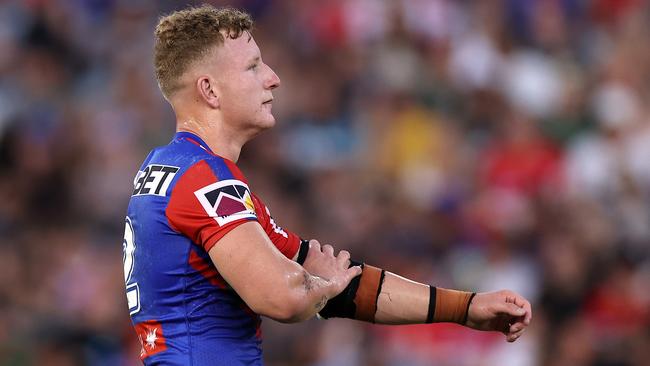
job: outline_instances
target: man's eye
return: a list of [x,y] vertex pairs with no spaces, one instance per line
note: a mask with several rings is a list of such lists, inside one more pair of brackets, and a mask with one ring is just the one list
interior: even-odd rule
[[250,70],[253,70],[257,68],[258,66],[258,64],[254,64],[250,66],[249,67],[248,69]]

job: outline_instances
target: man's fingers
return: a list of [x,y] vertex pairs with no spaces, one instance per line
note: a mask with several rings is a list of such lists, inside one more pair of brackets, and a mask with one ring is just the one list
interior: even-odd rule
[[531,304],[527,301],[526,300],[523,307],[526,312],[524,319],[524,323],[527,325],[529,325],[532,319],[532,308]]
[[529,302],[525,300],[522,300],[522,305],[519,307],[524,310],[524,314],[522,315],[524,324],[529,325],[532,319],[532,308]]
[[362,269],[361,266],[355,266],[348,268],[346,274],[347,272],[350,276],[350,280],[359,275],[362,273]]
[[516,333],[526,328],[526,325],[522,322],[515,322],[514,324],[510,325],[509,330],[510,333]]
[[513,294],[512,297],[512,302],[516,305],[520,307],[524,307],[526,300],[520,296],[516,294]]
[[520,338],[523,333],[525,332],[525,328],[520,330],[519,331],[514,333],[510,333],[506,335],[506,338],[508,342],[513,342]]
[[505,332],[504,333],[508,342],[513,342],[517,340],[524,332],[527,326],[523,321],[522,322],[520,317],[519,321],[514,322],[514,324],[510,324],[507,331]]
[[309,250],[310,252],[314,251],[315,252],[319,252],[321,251],[321,247],[320,243],[316,240],[311,240],[309,244]]
[[348,284],[352,281],[353,278],[361,274],[362,271],[360,266],[352,266],[354,267],[347,268],[343,274],[339,274],[334,281],[339,289],[339,292],[346,288]]
[[517,332],[512,333],[508,333],[506,334],[506,338],[508,342],[513,342],[517,340],[523,333],[525,330],[526,329],[522,329]]
[[345,250],[341,250],[338,255],[337,258],[338,261],[344,264],[346,268],[349,266],[350,262],[350,254],[349,252]]
[[322,252],[328,255],[334,256],[334,250],[332,246],[327,244],[322,246]]
[[524,324],[529,325],[532,319],[532,308],[530,302],[523,297],[514,292],[510,291],[506,291],[504,295],[506,296],[506,303],[512,303],[525,310]]
[[516,341],[516,340],[520,338],[521,334],[522,333],[519,333],[515,334],[510,334],[506,336],[506,340],[511,343]]
[[526,310],[514,304],[514,303],[507,302],[505,303],[501,303],[501,306],[496,310],[500,313],[502,313],[515,317],[520,317],[526,315]]
[[528,325],[532,319],[532,308],[530,303],[524,298],[516,294],[514,294],[514,296],[513,300],[514,304],[525,310],[526,312],[524,320],[525,324]]

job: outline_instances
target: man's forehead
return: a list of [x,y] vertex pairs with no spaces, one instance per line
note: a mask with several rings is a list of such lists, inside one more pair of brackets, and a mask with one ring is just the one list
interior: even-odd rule
[[226,52],[217,52],[217,54],[221,54],[228,57],[243,58],[252,58],[259,57],[260,51],[255,41],[250,33],[244,31],[240,36],[234,39],[226,36],[224,40],[224,44],[220,47]]

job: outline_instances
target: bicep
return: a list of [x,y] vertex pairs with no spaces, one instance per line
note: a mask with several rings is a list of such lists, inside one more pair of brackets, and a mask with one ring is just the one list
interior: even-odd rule
[[287,259],[273,244],[257,221],[250,221],[237,226],[220,239],[210,250],[209,254],[218,271],[243,300],[254,310],[259,313],[270,316],[267,312],[273,312],[274,304],[283,302],[282,298],[290,292],[293,278],[300,275],[301,267]]

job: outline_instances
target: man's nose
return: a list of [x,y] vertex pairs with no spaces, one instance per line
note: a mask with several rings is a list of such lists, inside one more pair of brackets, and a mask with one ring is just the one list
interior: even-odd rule
[[267,66],[268,68],[269,75],[267,78],[266,84],[266,88],[271,90],[276,88],[280,86],[281,82],[279,77],[277,75],[271,68]]

